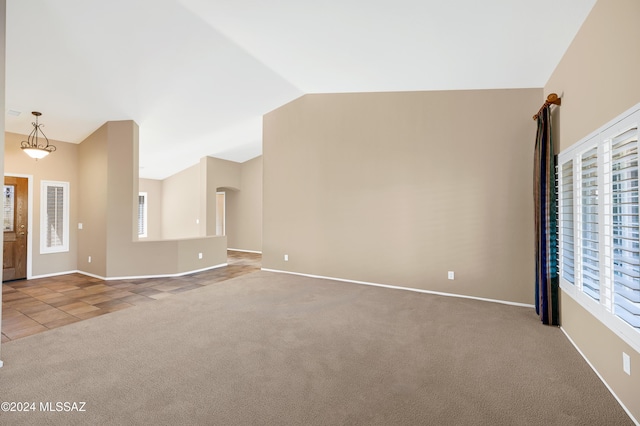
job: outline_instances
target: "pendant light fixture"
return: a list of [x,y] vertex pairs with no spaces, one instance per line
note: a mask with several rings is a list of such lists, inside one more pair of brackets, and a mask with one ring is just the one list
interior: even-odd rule
[[[21,141],[21,147],[24,152],[31,157],[37,160],[45,157],[50,153],[55,151],[56,147],[50,144],[48,139],[41,129],[42,124],[38,124],[38,117],[42,115],[40,112],[35,111],[31,113],[35,116],[35,122],[31,122],[34,128],[29,135],[27,141]],[[39,132],[46,142],[46,144],[39,143],[39,138],[38,134]]]

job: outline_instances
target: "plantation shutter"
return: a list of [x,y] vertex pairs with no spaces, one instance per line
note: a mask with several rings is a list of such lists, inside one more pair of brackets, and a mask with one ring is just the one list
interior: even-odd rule
[[46,247],[50,248],[64,246],[64,198],[65,196],[63,187],[51,185],[47,187],[46,196],[47,227],[46,230]]
[[560,204],[559,218],[560,240],[560,249],[562,276],[569,283],[574,284],[575,280],[574,263],[575,265],[574,246],[574,190],[573,167],[573,160],[570,160],[561,165],[560,182]]
[[599,259],[598,198],[597,147],[593,147],[581,156],[581,199],[582,263],[582,289],[587,295],[599,301]]
[[640,328],[640,252],[638,172],[638,128],[635,127],[612,139],[612,203],[611,207],[613,231],[613,278],[614,282],[613,291],[613,306],[614,314],[636,328]]
[[[640,348],[640,127],[640,103],[630,110],[590,134],[558,155],[558,219],[560,286],[564,293],[573,299],[626,342],[636,349]],[[573,225],[570,217],[573,210]]]
[[40,253],[48,253],[65,252],[69,250],[69,199],[70,195],[68,182],[41,181],[40,226]]

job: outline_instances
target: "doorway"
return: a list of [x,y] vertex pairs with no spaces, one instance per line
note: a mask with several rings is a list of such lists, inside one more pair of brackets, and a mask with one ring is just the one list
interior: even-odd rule
[[23,279],[27,279],[27,239],[29,234],[28,225],[28,178],[4,176],[3,199],[3,265],[2,282],[7,281]]
[[226,218],[226,192],[216,192],[216,235],[221,236],[226,235],[226,224],[225,226]]

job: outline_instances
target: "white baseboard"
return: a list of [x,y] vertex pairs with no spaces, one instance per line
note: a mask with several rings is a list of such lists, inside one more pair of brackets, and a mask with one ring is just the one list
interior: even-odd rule
[[67,271],[49,274],[45,274],[32,277],[28,279],[34,279],[52,277],[77,273],[106,281],[112,280],[135,279],[157,278],[178,277],[196,273],[218,268],[228,266],[228,263],[222,263],[214,266],[172,274],[159,274],[151,275],[129,276],[110,277],[106,277],[80,270]]
[[241,249],[227,248],[228,251],[233,251],[242,252],[251,253],[262,254],[262,252],[260,251],[249,250]]
[[484,298],[458,294],[433,291],[408,287],[397,286],[391,285],[346,279],[316,275],[307,274],[287,271],[270,269],[266,268],[261,268],[261,270],[271,272],[288,274],[337,281],[372,286],[392,289],[409,291],[428,294],[477,300],[489,302],[509,305],[530,308],[535,308],[534,304],[526,304],[515,302]]
[[219,268],[223,267],[228,266],[228,262],[200,269],[183,272],[172,274],[143,275],[137,276],[130,276],[108,277],[104,277],[94,274],[87,272],[81,271],[77,271],[78,273],[96,278],[107,281],[113,280],[136,279],[158,278],[177,277],[183,276],[187,275]]
[[52,277],[64,275],[67,275],[75,273],[80,273],[80,271],[76,270],[71,270],[69,271],[56,272],[54,273],[28,276],[27,279],[35,279]]
[[559,327],[569,341],[583,358],[591,368],[613,396],[628,415],[633,422],[638,426],[640,426],[640,422],[636,419],[619,398],[609,385],[593,365],[576,344],[563,327]]

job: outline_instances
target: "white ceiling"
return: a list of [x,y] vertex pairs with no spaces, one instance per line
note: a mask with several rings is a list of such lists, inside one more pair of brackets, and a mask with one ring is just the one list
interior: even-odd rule
[[106,121],[134,119],[140,126],[140,177],[162,179],[198,162],[205,155],[242,162],[261,154],[262,115],[306,93],[380,91],[437,90],[543,87],[596,0],[449,0],[276,0],[11,0],[7,2],[6,110],[21,111],[19,117],[5,114],[7,132],[29,133],[33,110],[41,111],[45,132],[50,139],[79,143]]

